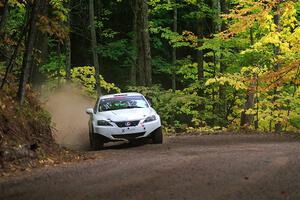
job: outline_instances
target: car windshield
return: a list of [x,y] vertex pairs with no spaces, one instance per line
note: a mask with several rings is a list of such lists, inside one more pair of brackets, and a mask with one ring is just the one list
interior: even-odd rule
[[99,112],[103,111],[118,110],[123,109],[142,108],[147,108],[148,106],[147,102],[145,100],[142,96],[117,96],[113,98],[109,98],[100,100],[99,111]]

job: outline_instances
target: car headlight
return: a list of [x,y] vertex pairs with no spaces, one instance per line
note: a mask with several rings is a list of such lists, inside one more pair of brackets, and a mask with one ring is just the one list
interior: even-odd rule
[[98,126],[111,126],[113,125],[108,122],[109,121],[102,120],[98,120],[97,123]]
[[144,121],[144,123],[151,122],[156,120],[156,116],[154,115],[147,117]]

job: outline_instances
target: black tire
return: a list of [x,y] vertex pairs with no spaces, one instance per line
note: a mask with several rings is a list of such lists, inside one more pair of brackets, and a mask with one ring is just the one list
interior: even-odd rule
[[152,134],[152,140],[154,144],[162,144],[163,142],[163,136],[161,127],[159,127],[159,128],[155,130]]
[[90,131],[89,135],[90,139],[90,145],[92,150],[99,150],[103,149],[104,145],[104,140],[102,136],[94,133]]

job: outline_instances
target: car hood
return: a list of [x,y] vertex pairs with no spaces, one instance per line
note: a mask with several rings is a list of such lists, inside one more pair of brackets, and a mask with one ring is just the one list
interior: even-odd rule
[[120,121],[130,121],[143,119],[155,113],[153,111],[151,108],[135,108],[133,109],[128,109],[116,110],[101,112],[97,113],[96,116],[97,120],[101,120]]

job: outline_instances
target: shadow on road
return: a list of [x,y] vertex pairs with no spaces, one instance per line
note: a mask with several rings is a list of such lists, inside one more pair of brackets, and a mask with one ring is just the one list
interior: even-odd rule
[[[187,147],[185,146],[193,147],[197,146],[198,147],[206,147],[229,146],[233,146],[262,144],[272,144],[280,142],[281,144],[284,143],[296,142],[299,143],[300,139],[290,135],[264,134],[266,135],[254,134],[245,135],[241,134],[222,134],[220,135],[206,135],[198,136],[200,135],[188,136],[183,136],[167,137],[163,145],[151,149],[159,150],[172,148],[173,150],[178,148]],[[141,139],[136,141],[128,142],[122,142],[124,141],[106,143],[103,149],[99,151],[118,150],[132,149],[143,146],[147,144],[151,144],[151,139]]]
[[150,144],[150,139],[141,139],[137,140],[128,142],[123,141],[115,142],[110,142],[105,144],[104,148],[99,151],[112,150],[120,150],[133,148],[143,146],[147,144]]
[[247,135],[243,134],[223,134],[219,135],[205,135],[199,136],[193,135],[195,136],[179,136],[180,140],[171,139],[168,143],[173,144],[180,146],[187,146],[185,145],[194,146],[221,146],[251,144],[266,144],[290,142],[300,142],[300,139],[292,135],[266,134],[251,134]]

